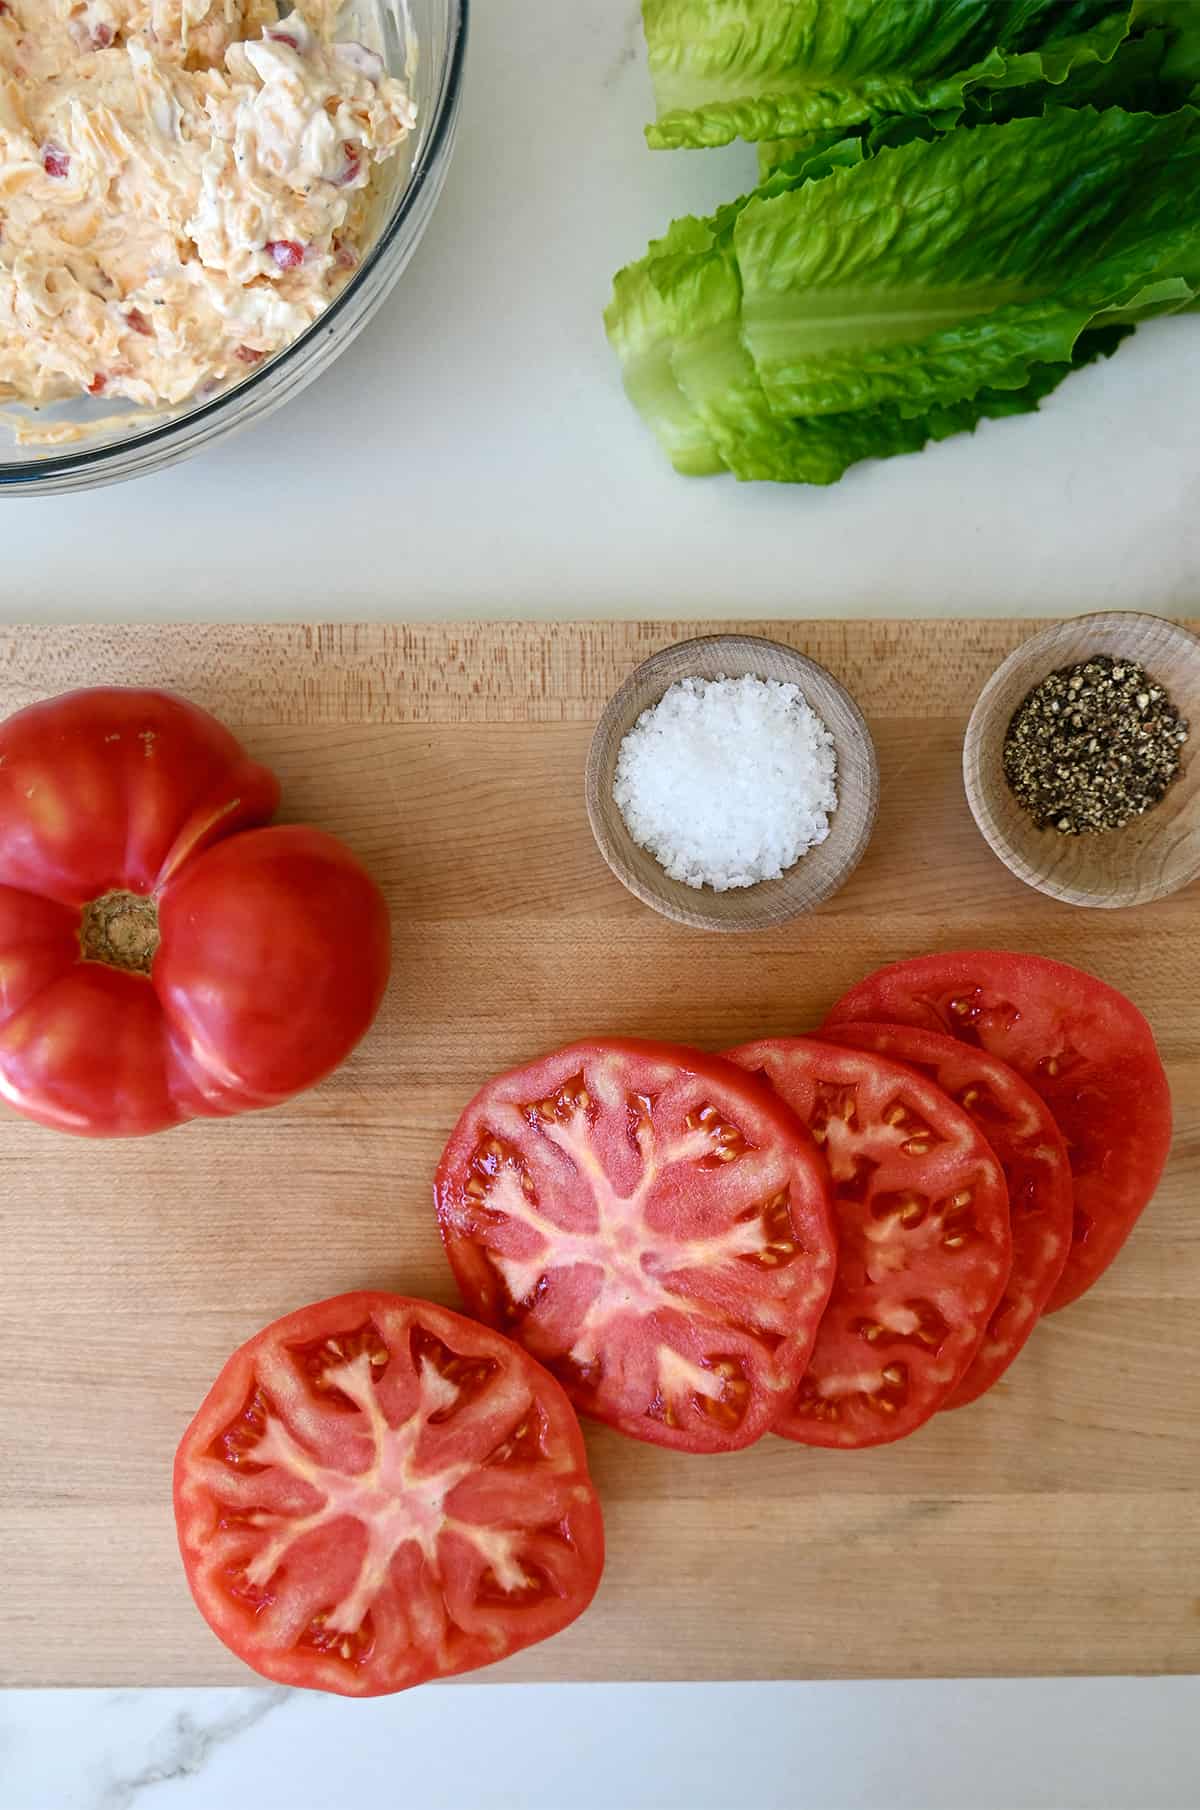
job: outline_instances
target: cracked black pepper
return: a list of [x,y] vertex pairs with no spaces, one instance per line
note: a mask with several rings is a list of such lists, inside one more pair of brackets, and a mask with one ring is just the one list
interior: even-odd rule
[[1163,688],[1135,661],[1098,655],[1051,673],[1025,697],[1010,720],[1003,751],[1004,773],[1011,790],[1039,827],[1073,835],[1119,829],[1157,803],[1177,774],[1190,728]]

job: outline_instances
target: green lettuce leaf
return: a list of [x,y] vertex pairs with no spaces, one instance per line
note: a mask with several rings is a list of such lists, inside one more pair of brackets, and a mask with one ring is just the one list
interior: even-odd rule
[[[1163,117],[1069,109],[884,150],[851,170],[835,169],[822,180],[750,201],[736,216],[731,249],[742,291],[740,333],[773,414],[783,417],[837,415],[892,406],[914,419],[988,389],[1021,390],[1033,366],[1068,364],[1080,335],[1093,325],[1122,324],[1188,306],[1200,293],[1200,113],[1188,107]],[[683,315],[677,279],[671,319],[677,341]],[[672,357],[678,374],[682,355],[677,342]]]
[[[677,338],[702,329],[703,311],[694,315],[686,328],[663,291],[676,273],[701,273],[688,289],[707,290],[714,334],[719,330],[720,269],[731,253],[733,227],[739,213],[751,200],[788,192],[805,182],[861,160],[861,141],[831,139],[810,150],[754,192],[723,206],[709,219],[686,217],[676,221],[662,239],[652,242],[645,257],[618,273],[604,320],[609,339],[619,360],[626,392],[656,436],[676,469],[685,475],[711,475],[726,468],[721,451],[720,406],[712,413],[697,407],[678,380],[672,355]],[[737,341],[740,290],[735,271],[732,317],[735,348],[731,348],[731,366],[750,366],[743,376],[755,391],[764,416],[770,416],[753,367]],[[718,403],[723,406],[727,399],[718,393]],[[714,364],[713,385],[719,382]]]
[[[896,147],[917,139],[932,140],[944,130],[928,117],[917,115],[894,115],[870,124],[848,129],[862,146],[862,158],[875,155],[880,149]],[[806,134],[801,136],[759,142],[758,149],[760,183],[767,183],[776,172],[785,171],[808,156],[814,143],[822,142],[824,134]]]
[[773,415],[754,362],[742,339],[742,286],[733,244],[738,220],[747,205],[798,191],[806,183],[820,180],[835,168],[849,170],[862,159],[862,141],[854,138],[822,147],[775,173],[760,190],[723,208],[708,222],[709,243],[702,247],[695,237],[647,260],[646,273],[662,304],[670,347],[670,363],[679,390],[694,418],[701,423],[728,469],[742,470],[756,464],[798,480],[823,481],[809,477],[813,457],[824,457],[793,424],[779,421]]
[[[788,171],[778,171],[764,190],[734,202],[706,222],[678,222],[667,239],[657,243],[637,269],[639,280],[658,296],[658,357],[667,348],[676,410],[682,402],[694,435],[702,434],[722,465],[740,478],[828,484],[861,459],[918,451],[927,441],[974,428],[980,419],[1031,410],[1070,372],[1071,359],[1030,369],[1019,390],[985,390],[969,400],[936,402],[920,412],[889,405],[834,417],[786,418],[774,413],[742,334],[742,287],[734,246],[739,218],[751,203],[791,193],[837,169],[852,169],[862,156],[862,141],[852,138],[824,148]],[[1080,363],[1111,349],[1130,327],[1116,322],[1104,332],[1090,335],[1074,361]],[[684,468],[651,410],[642,409],[679,470]]]
[[[867,458],[915,452],[928,442],[974,428],[981,419],[1033,410],[1073,367],[1111,350],[1132,327],[1115,319],[1058,362],[1035,364],[1024,370],[1019,388],[982,388],[974,397],[931,401],[924,409],[889,404],[839,415],[784,416],[774,411],[742,332],[742,284],[735,251],[738,218],[755,197],[743,199],[708,224],[714,228],[708,248],[679,243],[646,261],[645,275],[661,298],[670,345],[670,363],[679,393],[717,451],[723,465],[738,478],[825,484],[835,482],[851,464]],[[827,172],[827,162],[810,159],[808,178],[777,171],[771,186],[777,194],[790,193]],[[839,145],[837,156],[852,168],[858,140]]]
[[649,275],[650,266],[659,257],[705,251],[712,243],[712,229],[702,220],[686,218],[674,222],[664,238],[652,243],[647,257],[621,270],[614,279],[613,296],[604,316],[607,334],[619,360],[626,393],[655,435],[678,472],[694,476],[712,475],[726,468],[711,436],[679,388],[671,365],[671,316]]
[[815,132],[841,131],[895,115],[924,117],[940,128],[952,127],[974,90],[1061,84],[1075,69],[1109,60],[1130,31],[1131,0],[813,0],[643,0],[643,14],[658,116],[646,136],[655,149],[712,147],[740,138],[753,141],[804,138]]
[[732,436],[725,441],[729,469],[739,479],[831,485],[855,462],[919,452],[925,445],[974,430],[982,420],[1031,413],[1071,372],[1113,352],[1132,327],[1110,326],[1082,335],[1070,364],[1032,366],[1021,390],[982,390],[969,400],[933,407],[924,415],[909,418],[893,407],[842,415],[776,422],[777,436],[772,442],[760,429],[744,441]]
[[[1148,28],[1126,38],[1108,61],[1081,55],[1063,76],[1059,65],[1008,87],[978,86],[967,95],[955,126],[972,126],[1040,115],[1050,106],[1105,108],[1118,105],[1130,112],[1167,113],[1200,96],[1200,5],[1191,0],[1161,0],[1161,5],[1177,8],[1178,30]],[[865,156],[921,138],[932,139],[946,128],[928,116],[903,114],[883,116],[853,129],[863,140]],[[813,135],[759,143],[759,162],[762,179],[808,152]]]
[[1133,28],[1140,30],[1162,28],[1170,40],[1170,50],[1164,68],[1164,78],[1189,92],[1194,105],[1200,101],[1200,7],[1192,0],[1133,0]]

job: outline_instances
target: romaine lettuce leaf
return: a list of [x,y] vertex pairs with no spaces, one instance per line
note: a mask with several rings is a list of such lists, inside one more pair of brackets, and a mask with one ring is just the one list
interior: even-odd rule
[[1162,28],[1168,35],[1171,47],[1163,70],[1167,79],[1190,92],[1193,104],[1200,104],[1200,38],[1200,7],[1195,0],[1133,0],[1132,27],[1136,30]]
[[1070,364],[1033,365],[1021,390],[982,390],[969,401],[935,406],[922,416],[908,417],[891,407],[843,415],[784,421],[777,419],[774,442],[760,429],[743,441],[731,435],[724,440],[729,468],[739,480],[761,480],[826,485],[838,481],[849,467],[859,461],[915,453],[929,443],[974,430],[982,420],[1032,412],[1072,372],[1100,357],[1110,355],[1132,327],[1111,326],[1082,335]]
[[[880,152],[857,167],[746,204],[733,224],[733,252],[742,292],[740,331],[772,412],[781,417],[836,415],[891,406],[914,419],[988,389],[1021,390],[1033,365],[1068,363],[1081,332],[1106,320],[1123,323],[1187,306],[1200,292],[1200,114],[1189,107],[1163,117],[1113,110],[1050,110],[1044,117],[962,131]],[[673,302],[676,339],[682,316],[678,294]]]
[[[1063,75],[1061,62],[1043,63],[1030,81],[1015,81],[1008,87],[977,85],[965,97],[961,114],[953,123],[954,127],[1003,122],[1043,114],[1048,106],[1095,107],[1121,106],[1128,112],[1167,113],[1200,98],[1200,4],[1195,0],[1159,0],[1160,6],[1176,8],[1177,30],[1148,28],[1126,38],[1108,61],[1081,55]],[[920,138],[932,139],[947,128],[926,115],[890,114],[852,128],[863,140],[864,156]],[[760,174],[764,180],[775,170],[807,154],[813,135],[759,143]],[[1019,64],[1010,63],[1011,73],[1018,74]]]
[[1200,0],[804,0],[643,0],[661,110],[690,117],[677,142],[712,143],[790,122],[788,142],[764,144],[761,187],[702,220],[680,221],[617,279],[606,321],[631,396],[680,470],[828,484],[858,459],[907,452],[993,416],[1030,410],[1075,367],[1107,351],[1149,315],[1200,308]]
[[604,317],[608,337],[619,359],[625,391],[654,433],[677,471],[685,475],[710,475],[726,469],[711,436],[679,388],[671,366],[671,317],[649,274],[650,266],[658,257],[706,251],[712,244],[712,229],[703,221],[686,217],[674,223],[664,238],[651,244],[647,256],[619,272],[614,280],[613,296]]
[[[831,139],[808,151],[757,190],[721,207],[709,220],[686,217],[674,222],[665,236],[651,244],[645,257],[618,273],[605,319],[608,336],[620,362],[625,390],[678,470],[685,475],[710,475],[726,468],[721,451],[723,413],[737,410],[736,397],[723,394],[722,383],[742,384],[769,425],[769,411],[753,366],[739,339],[740,287],[734,267],[731,291],[728,286],[733,227],[739,213],[752,200],[785,193],[838,167],[845,168],[862,159],[861,141]],[[713,352],[710,370],[701,362],[701,396],[690,393],[679,381],[672,355],[676,344],[707,332]],[[673,308],[671,284],[680,274],[683,292],[680,312]],[[725,324],[733,327],[722,365],[717,342]],[[713,397],[713,409],[702,406],[705,395]]]
[[1077,348],[1055,363],[1025,363],[1018,386],[980,388],[975,395],[942,401],[932,394],[927,406],[891,403],[837,414],[784,415],[773,409],[742,329],[742,288],[735,250],[736,213],[703,250],[676,248],[647,262],[646,275],[660,295],[670,335],[670,362],[680,395],[709,436],[724,466],[738,478],[829,484],[858,460],[915,452],[929,441],[974,428],[982,418],[1031,411],[1077,365],[1112,349],[1131,327],[1115,318],[1104,330],[1086,335]]
[[[983,418],[1030,410],[1070,372],[1072,355],[1024,369],[1019,388],[986,388],[974,397],[914,408],[892,404],[830,416],[786,417],[773,411],[742,333],[742,284],[734,249],[739,217],[748,206],[771,196],[793,193],[836,168],[851,169],[862,156],[861,140],[846,140],[825,148],[787,171],[778,171],[764,190],[729,205],[706,222],[678,222],[667,239],[656,244],[638,269],[640,281],[659,297],[657,317],[659,369],[665,352],[675,382],[674,403],[685,407],[694,436],[702,432],[722,465],[739,477],[830,484],[857,460],[916,451],[928,441],[972,428]],[[1074,361],[1080,363],[1111,350],[1129,327],[1115,321],[1106,331],[1088,335]],[[651,410],[642,409],[680,470],[684,468]]]
[[973,90],[1060,83],[1076,68],[1110,59],[1130,30],[1130,0],[643,0],[643,14],[659,119],[646,133],[653,148],[698,148],[725,144],[735,139],[772,140],[854,127],[893,115],[918,115],[945,129],[953,125]]

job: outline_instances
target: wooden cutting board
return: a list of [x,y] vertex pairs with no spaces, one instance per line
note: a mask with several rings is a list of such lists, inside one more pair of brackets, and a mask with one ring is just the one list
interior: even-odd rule
[[1178,1136],[1166,1180],[1122,1257],[1086,1300],[1040,1327],[1011,1376],[975,1407],[939,1418],[906,1443],[858,1454],[809,1451],[772,1439],[732,1458],[684,1458],[592,1428],[587,1437],[607,1516],[609,1562],[596,1604],[572,1630],[486,1674],[511,1679],[761,1678],[1200,1671],[1200,905],[1197,889],[1126,914],[1076,911],[1026,890],[999,866],[973,829],[958,765],[965,718],[981,683],[1031,623],[791,623],[758,625],[826,664],[858,698],[879,743],[883,805],[871,850],[848,887],[815,916],[757,938],[720,938],[673,927],[625,894],[595,851],[582,808],[582,770],[591,726],[612,688],[649,652],[712,624],[17,629],[0,631],[0,713],[68,687],[101,681],[172,686],[217,713],[283,778],[286,817],[315,821],[347,839],[382,880],[395,914],[395,978],[378,1027],[333,1080],[288,1108],[130,1143],[81,1143],[11,1118],[0,1126],[0,1684],[219,1684],[248,1678],[192,1609],[175,1551],[169,1479],[176,1440],[228,1352],[263,1323],[314,1298],[361,1286],[393,1288],[456,1302],[429,1205],[432,1168],[456,1113],[487,1073],[590,1031],[659,1035],[712,1047],[813,1026],[840,991],[877,964],[923,950],[975,944],[1033,950],[1083,966],[1131,994],[1159,1034],[1178,1109]]

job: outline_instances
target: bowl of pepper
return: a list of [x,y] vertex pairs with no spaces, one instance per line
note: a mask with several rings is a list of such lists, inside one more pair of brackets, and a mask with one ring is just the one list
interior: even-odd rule
[[1176,623],[1136,611],[1091,614],[1041,631],[1015,650],[986,683],[969,721],[964,744],[964,783],[975,822],[993,851],[1018,878],[1039,891],[1074,905],[1109,909],[1149,903],[1179,890],[1200,875],[1200,764],[1192,756],[1193,739],[1200,734],[1200,639]]

